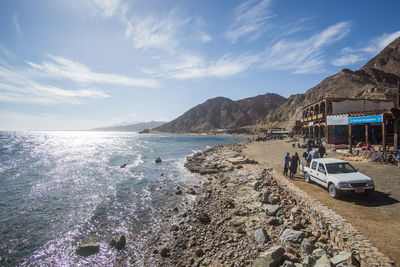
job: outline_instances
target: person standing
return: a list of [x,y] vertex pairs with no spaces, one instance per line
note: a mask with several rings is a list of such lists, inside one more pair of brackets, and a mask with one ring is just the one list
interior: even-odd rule
[[288,152],[284,158],[284,169],[283,173],[286,177],[288,175],[288,171],[289,167],[290,159],[289,153]]
[[319,155],[317,151],[315,150],[311,150],[308,155],[307,158],[307,166],[309,166],[311,161],[313,160],[311,159],[319,158]]
[[290,176],[289,174],[290,179],[294,179],[294,175],[297,173],[297,169],[300,164],[300,160],[297,152],[296,151],[295,155],[293,155],[290,161]]
[[321,159],[322,158],[323,158],[326,153],[326,150],[324,146],[322,145],[321,144],[318,150],[318,153]]

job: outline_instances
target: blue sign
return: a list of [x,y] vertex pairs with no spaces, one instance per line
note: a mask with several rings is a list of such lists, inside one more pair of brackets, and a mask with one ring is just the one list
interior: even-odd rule
[[349,118],[349,122],[350,124],[365,123],[376,123],[383,122],[383,115],[381,114],[379,115],[368,116],[358,117],[351,117]]

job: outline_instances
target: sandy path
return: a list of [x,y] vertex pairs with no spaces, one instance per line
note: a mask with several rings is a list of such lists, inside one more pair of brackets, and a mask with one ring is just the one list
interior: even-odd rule
[[[307,184],[301,175],[297,174],[293,183],[306,192],[314,197],[318,200],[332,209],[350,222],[372,241],[379,250],[389,256],[395,261],[397,266],[400,266],[400,169],[392,165],[383,165],[373,162],[350,162],[363,173],[373,178],[377,189],[369,200],[360,195],[354,196],[346,196],[338,200],[331,198],[326,190],[319,186],[314,184]],[[279,172],[283,172],[283,158],[287,151],[291,155],[297,151],[303,163],[305,161],[301,157],[305,149],[292,148],[292,143],[287,143],[283,141],[269,141],[264,142],[249,143],[243,151],[246,156],[257,161],[265,167],[273,168]],[[328,151],[328,157],[340,158],[340,154]]]

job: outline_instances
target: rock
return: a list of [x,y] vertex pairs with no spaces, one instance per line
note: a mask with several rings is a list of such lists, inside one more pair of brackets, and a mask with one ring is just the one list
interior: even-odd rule
[[273,267],[278,266],[282,259],[284,254],[285,250],[282,246],[274,246],[259,255],[254,261],[253,266],[256,267],[264,267],[269,266]]
[[261,202],[264,203],[268,203],[268,198],[271,193],[272,195],[272,192],[268,190],[264,191],[261,195]]
[[263,184],[259,181],[255,181],[253,184],[253,189],[257,191],[258,191],[259,187]]
[[279,197],[278,195],[273,193],[274,194],[270,194],[268,197],[268,203],[273,204],[275,204],[279,202]]
[[162,161],[160,157],[157,157],[155,160],[156,163],[161,163]]
[[284,264],[280,266],[284,267],[295,267],[295,264],[292,262],[287,260],[283,263]]
[[301,251],[308,255],[312,253],[314,248],[313,244],[309,238],[305,238],[305,240],[304,238],[301,244]]
[[299,259],[297,255],[289,251],[285,251],[285,252],[283,256],[284,259],[287,260],[288,260],[292,262],[298,262],[299,260]]
[[293,243],[296,244],[300,244],[304,238],[305,236],[304,232],[300,231],[297,231],[290,228],[287,228],[283,230],[280,235],[280,239],[283,244],[287,242]]
[[256,242],[260,245],[261,245],[269,241],[270,239],[266,231],[262,228],[259,228],[261,229],[257,229],[254,233],[254,235]]
[[204,255],[204,251],[200,248],[198,249],[197,249],[195,253],[197,257],[202,257]]
[[348,252],[344,251],[341,251],[340,253],[335,256],[331,259],[331,263],[335,266],[336,266],[342,263],[347,263],[351,264],[352,262],[352,254]]
[[281,224],[280,220],[276,219],[278,218],[272,217],[267,220],[267,224],[270,225],[277,226]]
[[111,247],[113,247],[119,250],[125,247],[126,243],[126,239],[125,235],[121,234],[123,235],[120,235],[112,239],[110,243]]
[[185,192],[192,195],[196,195],[196,191],[191,187]]
[[173,232],[175,232],[179,230],[179,227],[176,225],[172,225],[170,230]]
[[169,257],[170,250],[168,246],[166,245],[165,245],[161,247],[160,252],[161,257]]
[[216,169],[205,168],[201,168],[199,172],[201,175],[210,174],[214,174],[218,172],[218,170]]
[[315,267],[330,267],[331,265],[331,263],[330,259],[328,259],[326,255],[324,255],[320,257],[316,262],[314,266]]
[[211,220],[208,214],[203,212],[202,212],[198,214],[197,213],[197,218],[201,223],[206,224],[210,223],[211,221]]
[[264,207],[267,215],[271,216],[275,216],[279,210],[281,206],[277,205],[266,204]]
[[326,253],[323,249],[319,248],[318,248],[314,250],[313,249],[312,256],[312,257],[317,258],[317,259],[321,257],[322,256],[326,255]]
[[182,191],[180,190],[178,190],[174,193],[177,195],[182,195]]
[[93,243],[88,243],[84,244],[80,244],[78,248],[77,247],[76,252],[78,255],[86,257],[97,253],[100,251],[100,247],[99,244]]

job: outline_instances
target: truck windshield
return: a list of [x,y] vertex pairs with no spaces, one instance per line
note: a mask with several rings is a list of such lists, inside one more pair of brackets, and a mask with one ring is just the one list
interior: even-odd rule
[[334,174],[349,173],[357,172],[357,171],[353,166],[348,163],[330,163],[325,165],[328,173],[330,174]]

